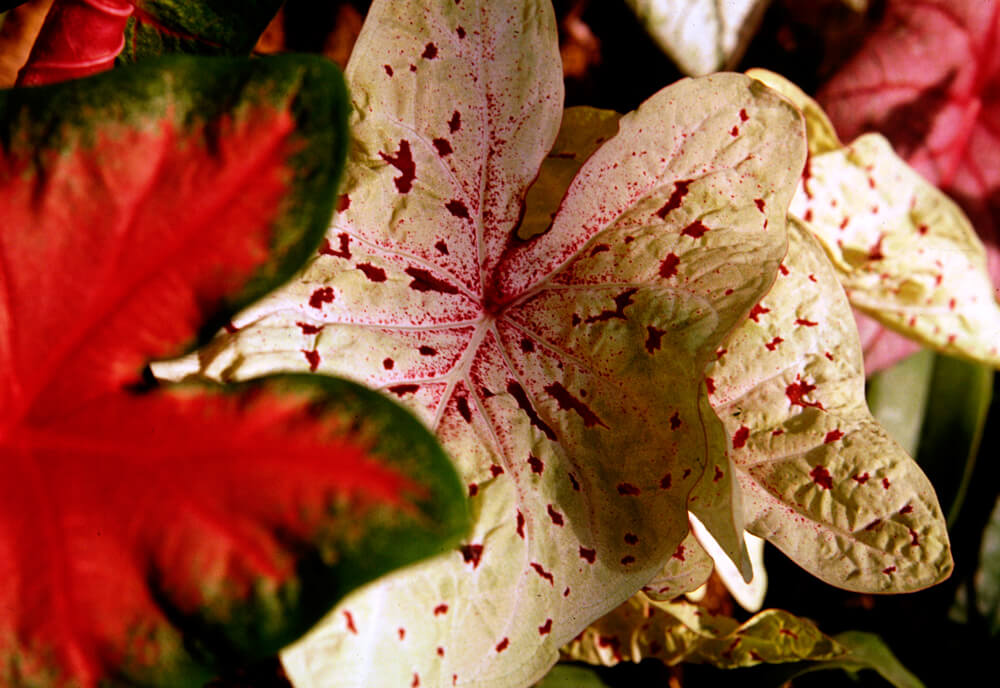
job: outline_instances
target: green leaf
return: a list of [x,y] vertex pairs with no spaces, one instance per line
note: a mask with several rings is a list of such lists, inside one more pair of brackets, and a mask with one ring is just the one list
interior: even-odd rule
[[[585,160],[574,150],[549,151],[559,132],[562,98],[555,19],[548,2],[415,2],[375,2],[346,71],[355,105],[352,150],[342,197],[325,245],[297,280],[235,318],[236,333],[224,333],[197,356],[156,368],[159,375],[201,374],[234,380],[272,370],[309,369],[303,350],[317,352],[317,371],[343,374],[398,398],[437,432],[469,488],[475,525],[468,541],[449,555],[386,579],[342,603],[371,633],[353,636],[338,611],[306,644],[284,656],[291,676],[298,681],[342,685],[474,684],[480,686],[526,685],[540,677],[557,658],[558,648],[592,620],[624,601],[661,569],[687,534],[687,496],[704,467],[706,435],[699,402],[704,367],[724,337],[769,287],[784,249],[784,214],[806,154],[800,118],[787,102],[747,77],[730,74],[680,82],[660,92],[618,123],[617,133]],[[565,190],[558,182],[540,181],[553,195],[538,201],[557,212],[546,220],[531,208],[523,212],[548,230],[525,242],[516,236],[526,192],[550,154],[582,165]],[[595,134],[562,136],[594,148],[615,118],[596,116]]]
[[135,9],[126,26],[124,48],[117,58],[120,65],[155,56],[179,53],[213,55],[248,55],[263,31],[282,5],[284,0],[133,0]]
[[759,24],[770,0],[728,0],[724,3],[713,0],[626,0],[648,32],[660,46],[678,65],[684,73],[695,76],[732,68],[740,59]]
[[916,456],[928,402],[936,355],[932,352],[925,350],[912,355],[890,368],[872,375],[868,381],[867,400],[873,416],[880,423],[908,454]]
[[711,400],[730,437],[729,453],[737,466],[749,531],[770,541],[808,571],[833,585],[859,591],[897,592],[920,589],[946,578],[952,566],[945,522],[932,487],[917,465],[872,418],[864,401],[864,379],[859,342],[847,300],[822,249],[802,225],[789,217],[789,251],[774,287],[726,342],[722,356],[707,370],[715,390]]
[[1000,635],[1000,499],[998,499],[983,534],[979,558],[979,566],[976,572],[974,581],[976,596],[976,606],[979,613],[987,622],[991,633],[995,636]]
[[813,622],[776,609],[760,612],[744,623],[722,615],[712,614],[695,604],[686,601],[656,602],[639,593],[624,604],[595,622],[563,649],[563,658],[611,667],[623,661],[638,662],[647,658],[656,658],[670,665],[686,662],[708,663],[721,668],[749,667],[764,663],[796,662],[803,660],[826,660],[844,655],[844,648],[836,641],[820,632]]
[[610,688],[601,679],[595,671],[587,667],[561,663],[555,665],[539,683],[535,684],[534,688]]
[[794,665],[786,667],[772,667],[773,671],[766,673],[767,685],[779,686],[808,673],[840,669],[850,674],[854,674],[862,670],[874,670],[889,683],[896,688],[924,688],[924,684],[903,666],[882,639],[877,634],[855,631],[849,631],[834,636],[834,639],[846,649],[846,654],[838,658],[809,665]]

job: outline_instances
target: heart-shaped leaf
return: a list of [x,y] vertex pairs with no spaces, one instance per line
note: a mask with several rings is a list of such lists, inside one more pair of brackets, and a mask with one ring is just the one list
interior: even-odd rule
[[704,75],[723,69],[731,69],[739,60],[760,23],[770,0],[729,0],[720,3],[714,0],[626,0],[648,32],[660,46],[677,64],[684,73],[694,76]]
[[900,0],[888,0],[881,25],[865,42],[854,58],[823,87],[817,97],[844,138],[851,139],[867,131],[878,131],[889,139],[897,153],[930,182],[948,193],[967,213],[987,249],[989,270],[995,287],[1000,287],[1000,206],[997,201],[1000,184],[1000,146],[997,123],[1000,112],[1000,72],[996,36],[1000,26],[1000,4],[993,0],[933,0],[917,3]]
[[656,658],[670,665],[686,662],[709,663],[722,668],[748,667],[765,662],[791,662],[805,660],[829,660],[843,655],[846,649],[822,632],[810,621],[776,609],[761,612],[742,624],[730,617],[714,614],[688,601],[658,602],[639,593],[589,627],[563,649],[563,658],[611,667],[623,661],[638,662],[647,658]]
[[463,491],[440,448],[415,419],[383,397],[345,382],[319,376],[283,376],[226,389],[213,385],[155,389],[143,372],[149,358],[182,352],[207,319],[214,330],[231,312],[282,282],[314,249],[327,225],[346,146],[346,95],[337,70],[321,59],[199,60],[184,58],[149,63],[55,86],[0,91],[0,366],[5,372],[0,394],[0,683],[13,686],[202,685],[217,670],[273,652],[297,637],[347,591],[387,570],[451,546],[464,524]]
[[770,541],[815,576],[840,587],[862,591],[893,592],[921,589],[945,578],[952,567],[946,528],[933,488],[918,467],[872,418],[865,403],[862,360],[847,300],[822,249],[802,225],[789,216],[789,251],[773,288],[725,343],[726,353],[708,369],[715,389],[711,402],[730,435],[730,454],[737,467],[749,531]]
[[[236,379],[266,371],[314,367],[351,376],[403,400],[437,432],[469,486],[475,523],[470,540],[450,555],[387,580],[345,601],[322,630],[284,660],[294,680],[332,685],[529,685],[555,661],[558,648],[588,623],[632,595],[665,564],[687,533],[687,494],[702,472],[706,442],[698,399],[705,365],[722,339],[770,285],[784,249],[783,214],[805,157],[800,115],[782,99],[746,76],[726,75],[676,84],[620,120],[619,132],[589,157],[565,191],[556,181],[540,180],[537,188],[553,190],[541,202],[555,217],[527,208],[522,215],[545,231],[526,241],[517,236],[525,193],[546,158],[582,162],[576,151],[551,147],[559,126],[562,94],[553,12],[546,2],[375,2],[347,69],[356,107],[347,180],[326,245],[299,280],[237,317],[237,333],[225,334],[195,357],[156,370],[162,376],[195,372]],[[598,137],[566,133],[561,139],[594,148]],[[360,632],[354,636],[343,621],[349,610]],[[614,118],[592,117],[599,131]]]

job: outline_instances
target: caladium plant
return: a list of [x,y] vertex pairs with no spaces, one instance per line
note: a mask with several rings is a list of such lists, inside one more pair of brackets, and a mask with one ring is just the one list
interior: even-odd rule
[[228,315],[284,281],[314,249],[327,225],[345,152],[346,97],[338,71],[321,59],[201,60],[177,57],[57,85],[0,92],[0,419],[0,683],[8,686],[201,685],[220,669],[274,652],[306,631],[346,591],[392,568],[451,546],[465,524],[464,492],[440,447],[416,420],[388,400],[353,384],[327,377],[283,375],[230,387],[207,384],[157,387],[145,366],[151,358],[176,355],[227,320]]
[[[885,134],[897,152],[922,175],[953,197],[967,213],[987,248],[989,268],[995,288],[1000,288],[1000,255],[998,231],[997,189],[1000,185],[1000,162],[998,158],[997,121],[1000,105],[997,94],[1000,60],[996,38],[1000,25],[1000,2],[974,0],[911,2],[888,0],[883,21],[852,60],[820,90],[818,97],[841,135],[849,139],[871,130]],[[901,357],[886,343],[879,361],[885,365]]]

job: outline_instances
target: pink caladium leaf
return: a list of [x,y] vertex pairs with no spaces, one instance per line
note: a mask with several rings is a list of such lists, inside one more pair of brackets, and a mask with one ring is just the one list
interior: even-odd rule
[[994,0],[934,0],[918,3],[888,0],[883,21],[854,58],[819,91],[818,98],[842,136],[849,140],[864,132],[878,131],[887,137],[898,154],[936,186],[948,193],[966,212],[987,248],[989,268],[995,288],[1000,288],[1000,204],[997,200],[1000,187],[1000,58],[1000,4]]
[[867,592],[900,592],[924,588],[946,578],[952,566],[946,525],[932,486],[916,464],[873,419],[865,403],[861,353],[847,299],[822,248],[801,223],[789,216],[789,250],[773,288],[725,343],[726,353],[708,369],[716,388],[711,400],[730,437],[728,453],[736,465],[743,496],[747,530],[771,542],[814,575],[838,587]]
[[335,187],[346,151],[346,93],[337,70],[320,58],[253,60],[171,59],[50,86],[0,91],[0,425],[0,683],[6,686],[201,686],[217,671],[276,652],[303,633],[345,592],[390,569],[453,546],[465,524],[464,491],[436,440],[411,415],[376,393],[330,377],[284,375],[227,388],[210,384],[158,387],[149,380],[147,360],[183,352],[207,320],[212,332],[236,309],[285,281],[318,244],[332,213]]
[[[470,538],[451,554],[390,578],[345,600],[319,632],[283,659],[294,680],[331,686],[424,685],[518,686],[531,684],[556,660],[558,648],[594,619],[624,601],[660,570],[688,534],[687,496],[703,470],[707,439],[698,399],[705,367],[723,338],[770,286],[785,248],[784,215],[806,155],[801,118],[788,103],[752,79],[732,74],[681,82],[661,92],[619,122],[589,113],[570,114],[558,142],[562,95],[554,16],[548,2],[374,2],[347,70],[354,101],[353,146],[341,199],[325,245],[297,281],[234,318],[235,333],[225,333],[194,357],[155,368],[158,375],[204,374],[229,379],[286,369],[337,372],[365,382],[406,403],[433,428],[457,463],[470,494],[475,522]],[[552,189],[540,203],[555,216],[522,207],[528,187],[539,173],[538,189]],[[602,133],[587,138],[574,130],[577,114]],[[344,623],[349,611],[358,633]],[[567,166],[581,165],[571,181]]]

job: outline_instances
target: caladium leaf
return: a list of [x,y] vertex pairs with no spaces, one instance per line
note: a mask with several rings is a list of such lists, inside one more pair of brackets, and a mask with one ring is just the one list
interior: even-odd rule
[[686,662],[709,663],[722,668],[754,666],[764,662],[791,662],[805,660],[828,660],[844,655],[845,649],[833,639],[820,632],[813,622],[776,609],[761,612],[742,624],[730,617],[712,614],[695,604],[686,601],[658,602],[639,593],[592,625],[563,649],[563,658],[611,667],[623,661],[638,662],[647,658],[656,658],[670,665]]
[[686,74],[698,76],[725,69],[730,69],[739,61],[758,26],[770,0],[728,0],[724,3],[713,0],[626,0],[650,35]]
[[762,608],[767,589],[767,576],[764,564],[764,540],[747,532],[743,533],[749,558],[751,562],[751,579],[747,582],[725,552],[695,515],[690,515],[692,533],[708,554],[713,562],[714,570],[722,581],[725,587],[740,606],[750,612],[757,612]]
[[535,684],[534,688],[611,688],[602,681],[595,669],[589,667],[570,664],[556,664],[539,683]]
[[933,488],[918,467],[871,417],[864,400],[864,372],[847,300],[822,249],[804,226],[789,216],[789,251],[774,287],[725,343],[726,353],[708,369],[715,389],[711,402],[731,437],[730,449],[744,497],[748,530],[772,543],[813,574],[836,586],[859,591],[898,592],[923,588],[944,579],[952,568],[947,531]]
[[178,53],[214,55],[248,55],[269,22],[283,4],[282,0],[129,0],[136,7],[126,26],[124,48],[118,56],[119,63],[128,63],[148,57]]
[[[669,560],[687,533],[687,495],[702,470],[706,447],[698,400],[705,365],[722,339],[769,286],[784,249],[784,205],[801,172],[805,149],[800,118],[792,106],[751,79],[734,74],[678,83],[620,120],[619,132],[590,156],[565,190],[547,179],[537,183],[554,194],[538,201],[556,216],[523,211],[548,230],[527,241],[517,237],[523,197],[548,155],[572,163],[575,150],[549,150],[558,132],[562,98],[554,16],[547,2],[375,2],[346,71],[355,98],[354,145],[341,201],[326,244],[299,280],[235,318],[236,333],[225,333],[196,357],[156,368],[159,375],[208,374],[232,379],[280,369],[337,371],[402,399],[436,430],[469,486],[475,523],[470,539],[450,555],[388,579],[344,601],[321,631],[283,658],[293,679],[333,686],[422,684],[524,686],[544,674],[564,642],[640,588]],[[560,141],[593,147],[602,135],[565,134]],[[352,634],[343,621],[349,610],[360,633]],[[598,131],[614,118],[591,117]]]
[[756,70],[751,74],[778,89],[807,112],[808,132],[816,138],[805,177],[789,211],[806,223],[826,249],[854,306],[890,328],[946,353],[1000,366],[1000,308],[993,294],[984,248],[962,210],[897,157],[884,137],[872,134],[861,136],[846,147],[834,147],[836,139],[817,104],[780,76]]
[[990,632],[995,636],[1000,636],[1000,499],[998,499],[984,531],[979,556],[979,565],[975,574],[976,606],[979,613],[986,621]]
[[322,59],[196,60],[185,58],[151,63],[54,86],[0,91],[0,370],[0,577],[0,683],[13,686],[201,685],[221,668],[274,652],[300,635],[345,592],[387,570],[451,546],[464,524],[463,490],[440,447],[412,416],[379,395],[342,381],[316,376],[283,376],[226,389],[213,385],[155,389],[143,372],[149,358],[180,353],[207,318],[215,329],[232,311],[280,283],[313,251],[328,223],[346,147],[346,95],[337,70]]
[[714,562],[711,556],[707,553],[694,533],[689,533],[681,543],[661,570],[642,588],[642,592],[653,600],[670,600],[683,594],[695,591],[706,583],[714,570]]
[[825,108],[842,136],[851,139],[866,131],[879,131],[891,141],[896,151],[923,176],[953,197],[971,219],[989,252],[989,270],[995,286],[1000,286],[997,190],[1000,186],[1000,164],[998,138],[1000,59],[996,37],[1000,26],[1000,4],[993,0],[933,0],[917,3],[900,0],[888,0],[882,22],[853,59],[818,93],[818,99]]

